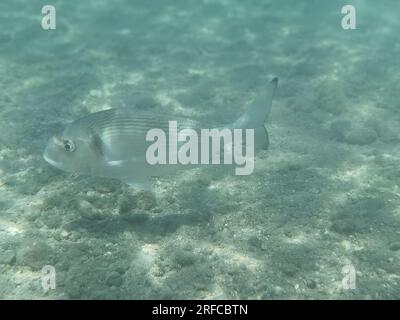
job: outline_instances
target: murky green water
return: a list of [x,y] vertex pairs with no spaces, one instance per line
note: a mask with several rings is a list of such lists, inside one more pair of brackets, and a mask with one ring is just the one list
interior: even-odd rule
[[[399,20],[400,5],[397,1],[254,1],[225,0],[145,1],[50,1],[56,10],[56,30],[42,30],[42,1],[2,0],[0,6],[0,297],[4,299],[208,299],[398,299],[400,295],[400,161]],[[280,82],[267,124],[270,143],[269,150],[257,153],[255,171],[249,176],[221,175],[204,167],[155,181],[155,192],[142,192],[116,180],[66,173],[50,166],[41,156],[48,139],[68,123],[90,113],[111,108],[147,109],[155,114],[171,114],[213,124],[233,122],[269,80],[272,74],[278,76]],[[341,9],[347,3],[356,8],[356,29],[343,30]],[[44,266],[54,267],[56,288],[45,290],[42,285]]]

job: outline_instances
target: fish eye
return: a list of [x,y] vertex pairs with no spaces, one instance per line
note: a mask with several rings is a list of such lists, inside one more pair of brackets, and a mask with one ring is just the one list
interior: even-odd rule
[[64,149],[69,152],[73,152],[75,149],[75,143],[74,145],[73,141],[69,140],[64,140],[63,143]]

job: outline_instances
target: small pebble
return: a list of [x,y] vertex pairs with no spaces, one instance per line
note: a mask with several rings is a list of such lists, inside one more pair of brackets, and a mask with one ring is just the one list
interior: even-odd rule
[[368,145],[374,142],[375,142],[378,137],[376,131],[372,129],[366,128],[356,128],[358,129],[351,130],[347,136],[345,137],[345,141],[348,143],[355,145]]
[[121,275],[117,272],[112,271],[108,276],[106,280],[106,284],[109,286],[113,286],[117,287],[121,286],[122,282],[123,282],[122,279]]
[[391,251],[399,251],[400,249],[400,242],[395,242],[391,244],[389,248]]
[[101,211],[91,204],[89,201],[85,200],[80,200],[78,204],[79,211],[82,215],[84,217],[90,219],[97,219],[102,217],[102,215]]
[[63,230],[61,233],[61,237],[65,239],[68,238],[69,234],[66,230]]
[[313,279],[307,279],[306,282],[306,286],[311,289],[315,289],[317,286],[317,284],[315,280]]
[[11,265],[15,262],[15,253],[13,251],[9,250],[4,250],[0,255],[0,264],[4,264]]

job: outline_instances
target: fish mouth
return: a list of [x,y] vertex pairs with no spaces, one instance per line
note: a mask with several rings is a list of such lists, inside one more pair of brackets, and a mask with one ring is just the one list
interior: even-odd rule
[[62,165],[61,163],[51,159],[46,155],[46,151],[43,155],[44,160],[53,166],[59,169],[62,169]]

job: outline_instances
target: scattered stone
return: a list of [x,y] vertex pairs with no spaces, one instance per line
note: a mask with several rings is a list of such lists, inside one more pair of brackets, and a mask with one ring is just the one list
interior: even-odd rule
[[63,239],[67,239],[69,237],[69,233],[65,230],[61,231],[61,234],[60,234]]
[[330,130],[332,137],[338,141],[342,142],[344,141],[347,134],[350,131],[351,127],[351,122],[347,120],[337,120],[332,122],[330,126]]
[[336,220],[332,222],[330,229],[335,232],[339,234],[349,235],[353,234],[357,231],[357,227],[353,221],[350,220],[352,219],[341,218],[343,219],[336,219]]
[[59,227],[62,223],[62,217],[61,217],[58,215],[53,214],[49,214],[47,215],[46,215],[45,219],[43,219],[44,224],[48,227],[53,229]]
[[276,269],[280,271],[285,277],[293,277],[299,274],[299,272],[311,271],[315,270],[317,257],[315,249],[309,245],[301,244],[294,245],[277,247],[272,253],[271,258],[275,265]]
[[367,145],[372,143],[375,142],[378,137],[378,136],[375,130],[368,128],[357,128],[355,129],[350,131],[350,133],[345,137],[345,141],[348,143],[355,145]]
[[266,300],[274,299],[278,299],[284,296],[284,289],[278,286],[274,286],[268,291],[262,294],[261,299]]
[[87,200],[80,200],[78,203],[78,209],[82,216],[88,219],[97,219],[102,218],[104,217],[102,211],[97,208]]
[[130,212],[130,211],[135,209],[137,204],[136,198],[134,195],[128,194],[123,194],[120,198],[118,203],[119,211],[120,214],[125,214]]
[[119,213],[126,213],[132,210],[137,209],[146,210],[150,210],[155,207],[156,203],[155,196],[148,192],[143,192],[133,193],[127,192],[120,196],[119,203]]
[[54,251],[47,243],[43,241],[29,242],[28,241],[21,245],[21,248],[17,252],[16,257],[16,261],[18,265],[31,267],[34,270],[39,270],[46,265],[53,264]]
[[125,220],[131,223],[138,224],[140,224],[146,222],[150,217],[149,215],[142,210],[139,210],[135,209],[135,210],[120,212],[120,217]]
[[248,244],[252,247],[256,249],[256,248],[259,249],[262,247],[262,241],[258,238],[260,237],[254,236],[253,236],[248,239]]
[[0,253],[0,264],[5,264],[10,265],[14,264],[15,260],[15,253],[11,250],[6,250]]
[[387,122],[383,121],[379,121],[378,119],[371,119],[366,122],[366,126],[367,126],[375,131],[379,137],[381,139],[385,141],[398,141],[399,137],[397,131],[390,127]]
[[172,258],[175,265],[179,267],[186,267],[192,265],[196,262],[196,256],[188,249],[190,248],[186,248],[182,249],[177,249],[173,255]]
[[97,192],[101,194],[107,194],[112,193],[112,189],[106,186],[98,186],[96,189]]
[[305,282],[306,286],[310,289],[315,289],[317,286],[317,284],[315,280],[313,279],[307,279]]
[[341,119],[332,122],[330,126],[331,137],[340,142],[345,142],[354,145],[367,145],[372,143],[376,141],[378,137],[378,133],[370,123],[366,123],[362,125],[353,125],[349,120],[345,120]]
[[107,276],[106,283],[109,286],[113,286],[118,287],[122,285],[123,280],[120,274],[120,273],[113,271]]
[[399,251],[400,249],[400,242],[395,242],[391,244],[389,248],[391,251]]
[[66,291],[69,297],[69,298],[73,299],[77,299],[81,298],[83,290],[82,289],[78,283],[71,283],[73,284],[69,284],[66,288]]
[[100,98],[102,96],[102,92],[99,90],[94,89],[90,90],[89,94],[93,97]]
[[115,271],[122,275],[126,273],[126,272],[129,268],[129,263],[120,263],[119,265],[115,267]]

